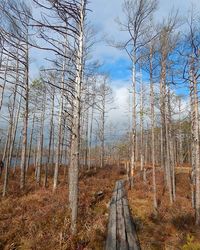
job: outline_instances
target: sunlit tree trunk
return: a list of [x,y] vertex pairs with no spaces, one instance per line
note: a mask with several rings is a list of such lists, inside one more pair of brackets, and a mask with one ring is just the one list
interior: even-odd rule
[[178,152],[179,156],[178,154],[179,163],[182,167],[183,164],[183,140],[182,135],[183,137],[182,133],[182,129],[181,116],[181,98],[182,97],[178,98],[179,114],[179,154]]
[[200,225],[200,157],[199,153],[200,151],[199,128],[199,109],[198,96],[198,92],[197,81],[195,71],[194,60],[192,57],[191,66],[191,78],[192,78],[190,82],[191,84],[191,88],[193,91],[193,96],[192,100],[193,110],[192,123],[194,131],[193,136],[194,149],[195,157],[195,216],[196,224],[199,225]]
[[81,106],[80,102],[81,98],[81,88],[83,76],[83,52],[84,26],[84,22],[86,6],[86,0],[81,0],[79,12],[80,16],[80,20],[77,28],[79,33],[77,42],[78,46],[78,50],[76,66],[77,72],[76,71],[75,88],[74,99],[73,110],[72,129],[71,152],[69,172],[69,203],[71,211],[71,230],[72,234],[76,234],[77,230],[77,226],[78,204],[78,177],[79,169],[80,161],[79,163],[80,145],[80,116]]
[[[46,188],[47,184],[48,178],[48,173],[50,165],[51,159],[52,143],[53,135],[54,119],[54,113],[55,97],[55,90],[53,87],[52,97],[51,116],[50,127],[49,140],[48,149],[48,153],[47,162],[45,166],[45,174],[44,185]],[[53,156],[53,153],[52,154]],[[53,166],[53,163],[52,164]]]
[[175,201],[176,197],[176,191],[175,174],[175,167],[174,150],[173,138],[172,129],[172,123],[171,118],[172,120],[171,113],[171,102],[170,98],[171,98],[170,88],[168,87],[167,95],[168,101],[168,105],[167,110],[168,108],[167,117],[167,118],[169,126],[168,130],[169,146],[170,165],[170,172],[172,187],[172,191],[173,201]]
[[156,180],[155,155],[155,119],[154,102],[155,97],[154,95],[154,91],[153,74],[153,61],[152,63],[153,57],[153,48],[151,45],[150,50],[150,98],[151,116],[151,132],[152,154],[152,167],[153,171],[152,174],[153,192],[153,204],[154,210],[156,213],[157,205],[157,195],[156,184]]
[[41,115],[40,122],[40,134],[38,142],[38,154],[37,163],[36,170],[37,168],[36,175],[36,181],[39,186],[41,183],[41,170],[43,163],[43,155],[44,137],[44,127],[45,119],[46,101],[46,93],[43,93],[45,94],[41,97],[43,98],[42,105]]
[[[63,64],[62,72],[61,87],[61,94],[59,110],[58,127],[58,137],[56,149],[56,160],[54,172],[53,187],[53,191],[55,191],[57,187],[58,183],[58,178],[59,170],[61,155],[61,148],[63,133],[63,117],[64,99],[64,95],[65,77],[66,63],[66,59],[64,59]],[[66,54],[66,47],[65,49],[65,56]]]
[[136,167],[136,55],[135,46],[133,49],[132,67],[132,104],[132,136],[131,147],[132,145],[131,154],[131,163],[130,180],[130,184],[132,188],[133,186],[133,182],[134,170]]
[[93,132],[93,128],[94,112],[94,107],[96,95],[95,91],[96,89],[96,81],[95,79],[94,83],[92,95],[92,99],[91,114],[90,120],[89,137],[89,150],[88,155],[89,155],[88,159],[89,158],[88,167],[89,171],[91,169],[92,161],[92,156],[91,152],[92,146]]
[[25,92],[25,97],[24,95],[25,102],[24,117],[23,124],[22,139],[22,143],[21,162],[21,169],[20,184],[20,188],[23,189],[25,188],[25,180],[26,166],[26,162],[27,144],[27,139],[28,123],[29,105],[29,55],[28,36],[28,30],[27,33],[27,39],[25,61],[25,80],[24,84]]
[[144,156],[145,152],[144,141],[144,99],[144,89],[142,75],[142,70],[140,70],[141,77],[140,82],[140,170],[143,171],[143,179],[144,183],[146,180],[146,176],[144,166]]

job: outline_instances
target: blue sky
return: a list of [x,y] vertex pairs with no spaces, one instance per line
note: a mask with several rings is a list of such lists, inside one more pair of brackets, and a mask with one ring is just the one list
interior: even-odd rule
[[105,62],[102,64],[101,71],[104,72],[109,72],[109,74],[112,80],[127,80],[130,74],[130,65],[131,67],[130,61],[124,58],[120,58],[119,56],[119,59],[114,60],[111,62],[106,62],[106,60],[102,60]]
[[[127,41],[128,35],[124,32],[120,32],[118,25],[114,20],[118,17],[123,20],[122,6],[123,0],[90,0],[89,7],[92,11],[88,13],[88,18],[94,25],[99,32],[98,36],[109,39],[109,38],[114,39],[117,41],[122,40]],[[117,75],[122,79],[123,77],[122,70],[124,71],[124,77],[126,80],[128,73],[126,69],[128,64],[128,58],[125,53],[114,48],[108,46],[106,42],[102,42],[97,44],[95,48],[95,58],[98,58],[104,62],[104,67],[110,70],[114,80]],[[157,21],[162,21],[163,18],[168,16],[168,15],[172,9],[174,10],[179,9],[179,14],[183,16],[187,15],[188,10],[191,8],[192,4],[195,6],[195,9],[200,11],[200,0],[160,0],[157,13],[155,15]],[[125,69],[123,70],[123,64]]]
[[[115,48],[108,46],[105,40],[108,39],[113,39],[117,41],[122,40],[128,40],[128,35],[124,32],[120,32],[118,25],[115,20],[118,16],[123,19],[122,6],[123,0],[90,0],[89,9],[92,11],[88,13],[88,19],[94,26],[97,32],[97,38],[103,40],[96,44],[93,50],[93,57],[99,60],[103,65],[101,70],[110,73],[110,84],[113,88],[116,106],[118,109],[111,111],[110,120],[113,120],[117,123],[121,123],[121,120],[128,122],[127,113],[128,107],[129,93],[128,88],[130,88],[131,81],[130,79],[131,73],[129,69],[130,62],[125,52],[120,51]],[[200,0],[159,0],[159,8],[156,14],[156,20],[161,22],[164,17],[167,17],[171,10],[179,9],[179,13],[183,16],[186,16],[188,11],[194,3],[195,9],[200,12]],[[32,54],[32,70],[31,75],[33,79],[37,74],[38,69],[41,64],[41,58],[44,58],[48,53],[40,51],[35,52],[35,49]],[[179,93],[184,93],[186,89],[179,89]]]
[[[123,79],[127,80],[127,78],[130,73],[127,68],[128,68],[130,62],[125,52],[117,50],[116,48],[111,47],[106,43],[105,39],[113,39],[117,41],[122,40],[127,41],[128,35],[124,32],[120,32],[118,25],[115,20],[118,17],[123,20],[122,6],[123,0],[90,0],[88,7],[91,11],[88,12],[88,19],[94,26],[97,31],[97,38],[103,40],[96,44],[93,51],[93,55],[95,59],[99,59],[103,64],[103,70],[109,71],[113,80],[119,79]],[[174,10],[179,9],[179,13],[182,15],[186,15],[189,8],[194,4],[196,8],[200,10],[200,0],[160,0],[158,10],[155,16],[158,21],[160,21],[169,14],[172,9]],[[41,59],[47,56],[49,52],[38,51],[38,49],[36,54],[34,49],[32,55],[32,66],[33,70],[32,75],[34,76],[36,72],[35,72],[41,65],[44,61],[41,64]],[[37,10],[33,12],[37,14]],[[25,0],[28,2],[31,0]]]

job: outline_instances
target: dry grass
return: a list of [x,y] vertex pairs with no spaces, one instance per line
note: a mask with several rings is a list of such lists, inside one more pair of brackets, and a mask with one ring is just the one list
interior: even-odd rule
[[170,207],[168,193],[163,184],[163,175],[161,171],[157,171],[156,177],[158,194],[158,213],[156,217],[152,212],[153,211],[152,200],[152,175],[148,173],[148,180],[146,184],[144,184],[141,177],[137,177],[135,180],[135,184],[134,189],[128,192],[130,206],[134,219],[135,219],[141,245],[143,250],[165,250],[163,249],[173,250],[182,249],[182,247],[185,243],[187,239],[187,235],[193,235],[196,242],[200,241],[200,229],[194,225],[194,212],[191,206],[191,194],[188,174],[184,173],[179,173],[176,175],[177,191],[177,198],[175,203]]
[[[81,172],[79,187],[80,191],[79,204],[79,212],[78,235],[74,239],[70,234],[70,222],[68,206],[68,197],[67,179],[61,171],[59,187],[55,193],[52,192],[52,178],[50,178],[47,188],[39,187],[35,186],[34,174],[31,170],[28,175],[27,188],[22,194],[19,189],[19,172],[14,176],[10,175],[8,198],[0,198],[0,249],[11,250],[17,249],[24,250],[49,250],[53,249],[70,250],[76,249],[98,250],[103,249],[106,237],[108,217],[108,206],[116,179],[124,178],[125,170],[112,167],[107,167],[99,171]],[[130,205],[138,231],[142,249],[146,250],[151,249],[160,250],[165,249],[174,250],[181,249],[186,242],[188,234],[194,236],[194,242],[200,242],[200,229],[194,226],[194,212],[191,206],[190,193],[189,177],[187,173],[177,173],[177,199],[173,206],[169,206],[169,199],[167,191],[163,186],[163,176],[162,172],[157,170],[158,207],[158,215],[156,216],[152,213],[153,209],[152,204],[152,191],[151,174],[148,174],[147,183],[143,184],[142,176],[135,178],[135,186],[133,190],[128,192]],[[99,198],[95,195],[98,191],[103,191],[103,197]],[[2,183],[0,187],[2,190]]]
[[[50,179],[49,188],[35,187],[34,173],[29,173],[27,187],[23,194],[19,191],[18,173],[15,178],[11,173],[9,185],[9,193],[8,197],[0,200],[0,249],[10,250],[19,249],[23,250],[36,249],[34,250],[69,249],[89,249],[103,249],[106,233],[106,228],[108,217],[108,205],[116,179],[121,178],[120,171],[115,168],[108,167],[97,172],[90,172],[86,174],[81,173],[80,182],[79,215],[78,234],[76,238],[72,238],[70,234],[70,223],[68,205],[68,193],[66,181],[61,173],[59,186],[57,192],[52,194],[52,179]],[[98,191],[103,191],[104,195],[102,199],[97,199],[95,195]],[[2,188],[2,183],[0,187]]]

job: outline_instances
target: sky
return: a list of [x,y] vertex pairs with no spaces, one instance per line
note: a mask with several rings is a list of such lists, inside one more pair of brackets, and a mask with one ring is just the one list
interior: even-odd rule
[[[98,43],[95,47],[94,54],[94,58],[100,60],[103,64],[103,69],[108,70],[110,73],[111,78],[110,83],[112,87],[115,100],[115,104],[116,108],[111,111],[108,120],[114,121],[122,128],[124,124],[128,124],[130,120],[128,113],[129,108],[130,90],[129,92],[131,82],[130,79],[130,63],[129,59],[126,55],[126,53],[115,48],[109,46],[105,40],[111,39],[120,40],[126,40],[128,35],[124,32],[120,32],[118,24],[116,22],[116,17],[123,18],[122,8],[123,0],[90,0],[89,7],[90,10],[88,18],[94,25],[97,31],[98,36],[102,38],[102,42]],[[179,14],[184,17],[188,14],[188,12],[192,5],[195,5],[195,10],[200,11],[200,0],[160,0],[158,5],[158,9],[155,15],[156,21],[160,22],[170,14],[171,10],[179,10]],[[185,104],[187,101],[185,99]]]
[[[94,25],[97,30],[103,37],[105,36],[109,38],[113,38],[119,40],[128,38],[125,32],[119,32],[119,27],[115,20],[119,17],[120,19],[123,18],[122,7],[124,0],[90,0],[89,9],[92,11],[88,13],[88,18]],[[171,10],[179,10],[179,14],[183,16],[186,15],[191,6],[194,5],[196,10],[200,10],[200,0],[159,0],[158,9],[155,15],[157,21],[162,21],[163,18],[168,16]],[[124,54],[116,49],[109,46],[104,42],[103,42],[95,47],[95,55],[100,58],[105,60],[111,63],[119,62],[126,57]]]
[[[124,0],[90,0],[88,7],[90,10],[87,18],[94,26],[97,36],[97,40],[101,40],[95,46],[93,50],[93,57],[96,61],[98,59],[102,64],[102,70],[110,73],[110,78],[109,83],[113,89],[114,103],[112,104],[116,107],[109,112],[107,125],[111,122],[117,124],[121,131],[123,131],[122,127],[128,127],[130,120],[129,113],[130,93],[129,89],[131,84],[130,75],[131,77],[130,66],[130,61],[125,52],[112,47],[108,45],[107,40],[112,39],[117,40],[115,41],[127,40],[128,36],[125,32],[119,31],[119,27],[116,22],[116,18],[123,19],[122,6]],[[195,10],[200,11],[200,0],[159,0],[158,10],[155,14],[155,18],[157,22],[161,22],[163,18],[167,17],[172,9],[175,11],[178,10],[181,16],[186,16],[192,5],[195,5]],[[40,67],[40,62],[38,58],[45,58],[45,52],[41,51],[37,51],[37,53],[34,52],[32,56],[32,70],[31,74],[33,79],[36,76],[38,68]]]

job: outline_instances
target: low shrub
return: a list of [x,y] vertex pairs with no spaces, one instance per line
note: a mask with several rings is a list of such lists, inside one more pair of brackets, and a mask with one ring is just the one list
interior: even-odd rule
[[200,243],[194,241],[194,237],[191,235],[187,235],[187,240],[186,244],[182,247],[182,250],[200,250]]

